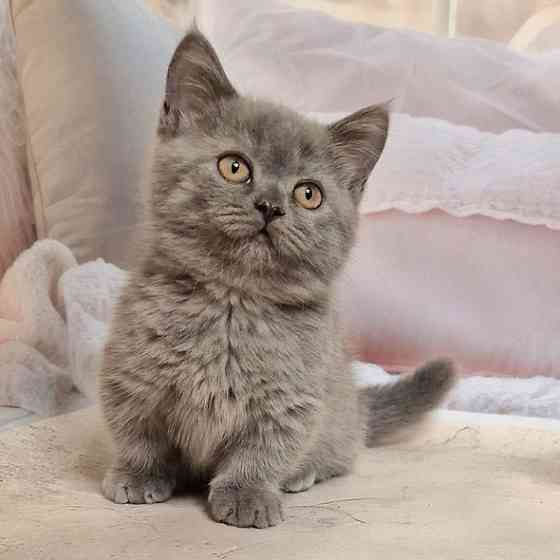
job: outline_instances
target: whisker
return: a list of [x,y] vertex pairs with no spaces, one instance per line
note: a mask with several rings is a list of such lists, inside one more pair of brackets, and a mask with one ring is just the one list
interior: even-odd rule
[[214,216],[221,217],[230,217],[245,216],[248,214],[244,211],[239,210],[241,211],[218,212]]

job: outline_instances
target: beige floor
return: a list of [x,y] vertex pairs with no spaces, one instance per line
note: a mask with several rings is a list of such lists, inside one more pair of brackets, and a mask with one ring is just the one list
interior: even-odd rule
[[37,417],[35,415],[20,408],[0,406],[0,432],[22,424],[28,423]]
[[97,426],[95,408],[0,433],[0,557],[4,560],[34,559],[87,560],[110,558],[141,560],[145,558],[237,560],[246,559],[338,559],[491,560],[498,559],[557,560],[560,555],[560,423],[537,420],[440,413],[427,433],[413,442],[364,452],[353,475],[316,486],[307,493],[286,497],[287,520],[282,526],[267,530],[240,530],[213,523],[207,516],[203,500],[190,497],[175,498],[164,504],[141,506],[116,506],[101,498],[97,489],[107,458],[107,448]]

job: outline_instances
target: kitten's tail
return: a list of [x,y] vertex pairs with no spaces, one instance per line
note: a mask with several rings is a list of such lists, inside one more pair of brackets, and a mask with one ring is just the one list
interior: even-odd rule
[[456,381],[456,375],[452,362],[447,360],[437,360],[428,363],[416,370],[412,375],[404,377],[395,383],[388,385],[369,386],[360,391],[360,401],[365,410],[367,420],[366,443],[368,447],[378,444],[408,428],[415,426],[433,409],[442,401]]

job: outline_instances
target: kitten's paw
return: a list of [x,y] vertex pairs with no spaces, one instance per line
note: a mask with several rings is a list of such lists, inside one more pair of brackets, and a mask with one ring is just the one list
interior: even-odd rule
[[212,488],[209,498],[211,515],[216,521],[239,527],[248,527],[265,528],[277,525],[284,519],[280,498],[276,493],[266,489],[246,488],[235,488],[225,485]]
[[297,493],[305,491],[312,487],[316,481],[316,474],[314,470],[308,470],[293,477],[283,482],[281,487],[284,492],[291,493]]
[[120,504],[147,504],[167,501],[171,496],[175,487],[175,481],[170,478],[165,478],[142,475],[134,475],[126,473],[117,469],[110,469],[107,473],[102,484],[102,491],[105,497],[114,502]]

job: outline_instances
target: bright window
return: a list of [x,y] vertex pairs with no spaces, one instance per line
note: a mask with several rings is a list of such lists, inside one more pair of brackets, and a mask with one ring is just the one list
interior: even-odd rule
[[470,36],[510,43],[518,49],[543,50],[560,47],[560,0],[290,0],[293,5],[319,8],[343,18],[391,27],[407,28],[451,36]]

